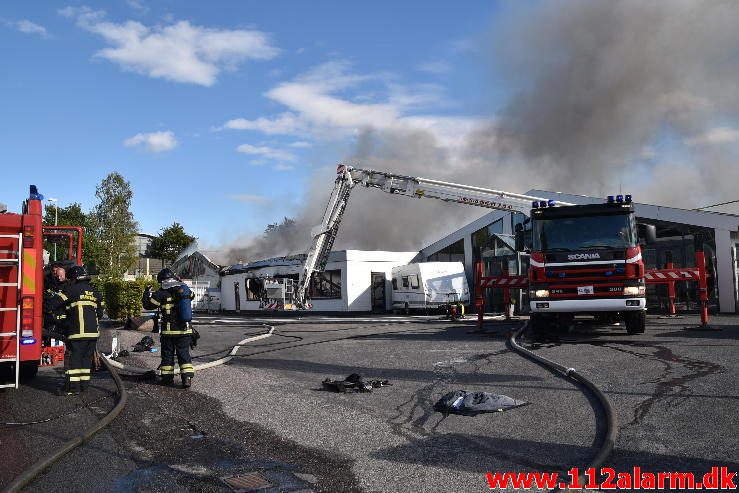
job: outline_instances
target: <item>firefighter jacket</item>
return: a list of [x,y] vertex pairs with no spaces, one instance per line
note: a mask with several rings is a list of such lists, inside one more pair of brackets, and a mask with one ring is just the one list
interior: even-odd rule
[[64,288],[68,283],[65,281],[60,281],[50,274],[47,274],[44,279],[43,308],[43,314],[44,328],[51,330],[55,330],[57,326],[63,325],[63,319],[66,318],[64,313],[56,314],[54,312],[55,307],[58,306],[54,299]]
[[64,329],[65,335],[72,340],[84,340],[95,339],[99,338],[98,321],[103,316],[104,304],[102,297],[98,291],[86,281],[80,281],[67,284],[62,291],[55,296],[56,306],[54,310]]
[[189,324],[181,320],[177,313],[176,304],[178,300],[175,294],[169,290],[163,288],[153,292],[148,290],[144,292],[142,303],[145,309],[151,310],[158,309],[161,315],[160,330],[161,337],[176,337],[188,335],[192,335],[192,330]]

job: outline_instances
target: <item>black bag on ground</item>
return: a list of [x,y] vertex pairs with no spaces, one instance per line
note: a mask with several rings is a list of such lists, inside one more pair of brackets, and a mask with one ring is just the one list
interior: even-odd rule
[[354,392],[371,392],[373,388],[379,388],[384,386],[393,385],[387,380],[377,380],[363,381],[361,375],[357,373],[352,373],[343,380],[336,380],[326,379],[321,383],[324,389],[341,393]]
[[451,414],[456,414],[468,416],[473,416],[482,413],[502,412],[506,410],[527,405],[529,402],[517,400],[507,396],[483,392],[468,392],[461,390],[446,393],[434,406],[434,410],[442,413],[446,415]]
[[139,342],[134,345],[133,350],[135,352],[145,352],[150,350],[155,344],[154,340],[149,336],[144,336]]

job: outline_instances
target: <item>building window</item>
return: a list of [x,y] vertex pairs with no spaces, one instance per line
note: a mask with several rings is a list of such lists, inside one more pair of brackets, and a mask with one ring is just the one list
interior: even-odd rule
[[408,288],[409,286],[409,280],[408,276],[403,276],[402,279],[402,287],[404,288]]
[[427,261],[437,261],[448,262],[452,261],[457,262],[464,262],[465,255],[464,248],[464,240],[460,238],[460,240],[433,254],[429,255]]
[[316,272],[313,273],[311,281],[311,297],[314,299],[341,299],[341,270],[330,270],[332,271]]
[[395,291],[396,290],[398,289],[397,278],[392,278],[392,287]]
[[258,301],[262,299],[264,288],[263,279],[245,279],[246,293],[246,297],[247,301]]

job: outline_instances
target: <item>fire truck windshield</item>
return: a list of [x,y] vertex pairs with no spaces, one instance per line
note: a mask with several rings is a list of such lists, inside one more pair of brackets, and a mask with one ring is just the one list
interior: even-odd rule
[[618,214],[616,215],[603,215],[553,218],[549,219],[535,219],[533,227],[533,251],[573,251],[577,250],[620,249],[634,247],[636,242],[635,222],[632,214]]

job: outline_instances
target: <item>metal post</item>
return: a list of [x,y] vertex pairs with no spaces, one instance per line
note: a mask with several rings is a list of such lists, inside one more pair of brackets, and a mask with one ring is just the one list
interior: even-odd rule
[[[56,198],[48,198],[47,200],[54,203],[55,211],[55,216],[54,227],[58,226],[58,199]],[[54,245],[53,252],[53,260],[56,261],[57,259],[57,253],[56,238],[54,241],[53,247]]]

